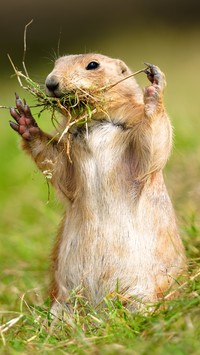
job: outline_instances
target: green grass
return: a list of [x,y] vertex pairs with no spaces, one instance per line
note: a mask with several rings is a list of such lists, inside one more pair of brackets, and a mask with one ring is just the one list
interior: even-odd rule
[[[165,354],[200,354],[200,280],[198,276],[200,260],[200,230],[199,209],[200,193],[199,176],[200,168],[199,123],[200,112],[199,103],[199,82],[196,74],[192,75],[192,68],[198,68],[200,52],[196,47],[197,37],[194,32],[193,37],[184,37],[184,45],[179,43],[179,38],[170,37],[162,38],[162,55],[151,51],[148,59],[142,46],[140,54],[144,61],[151,61],[161,66],[167,75],[168,85],[166,92],[166,107],[172,118],[175,132],[173,154],[165,170],[165,178],[176,209],[181,233],[188,258],[190,275],[178,299],[168,302],[163,308],[161,303],[155,312],[148,308],[145,313],[132,314],[123,307],[119,299],[108,300],[104,313],[93,309],[78,294],[74,296],[75,308],[74,315],[66,320],[57,322],[50,320],[48,290],[49,280],[50,254],[53,241],[62,213],[62,206],[57,202],[52,189],[49,200],[47,182],[30,160],[19,148],[19,138],[10,129],[8,123],[9,115],[6,110],[0,110],[0,159],[1,165],[0,184],[1,188],[0,223],[0,261],[1,278],[0,283],[0,354],[26,354],[33,353],[50,354]],[[16,91],[30,103],[30,96],[19,88],[15,79],[9,80],[4,80],[4,90],[0,100],[0,105],[14,105],[14,92]],[[126,38],[127,43],[121,45],[124,57],[129,65],[134,57],[132,53],[126,53],[124,46],[130,48],[131,39]],[[47,114],[37,119],[41,127],[49,131],[51,126]],[[45,76],[45,70],[34,69],[38,76]],[[133,70],[141,69],[141,61],[135,63]],[[166,52],[169,42],[173,58]],[[187,43],[193,56],[188,55]],[[158,45],[159,40],[156,36],[154,44]],[[35,109],[36,116],[40,110]],[[6,330],[6,324],[11,327]]]
[[2,334],[2,339],[5,351],[19,351],[27,353],[30,351],[47,353],[106,354],[194,354],[199,354],[199,339],[200,335],[199,322],[200,311],[199,288],[199,284],[195,281],[190,281],[181,297],[177,300],[171,301],[166,305],[166,309],[158,309],[154,312],[147,309],[146,315],[140,314],[132,314],[126,309],[122,305],[119,300],[111,301],[107,300],[107,306],[103,312],[97,312],[92,308],[78,296],[74,296],[75,310],[73,316],[67,318],[63,321],[52,321],[49,311],[49,305],[48,300],[40,305],[33,305],[32,302],[37,301],[37,297],[32,295],[37,291],[33,291],[24,295],[19,303],[19,312],[2,314],[2,321],[4,325],[9,318],[17,322],[12,325],[8,331]]

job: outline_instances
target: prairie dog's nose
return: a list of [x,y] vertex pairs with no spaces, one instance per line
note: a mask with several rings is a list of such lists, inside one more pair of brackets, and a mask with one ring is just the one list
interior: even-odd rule
[[50,93],[54,93],[58,90],[59,86],[59,84],[58,79],[54,76],[51,75],[47,77],[45,83],[46,87]]

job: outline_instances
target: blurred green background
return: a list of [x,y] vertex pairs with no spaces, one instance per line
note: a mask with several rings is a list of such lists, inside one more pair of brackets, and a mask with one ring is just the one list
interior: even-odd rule
[[[165,103],[174,127],[174,147],[172,156],[165,170],[165,177],[168,188],[176,209],[181,232],[184,237],[189,225],[199,225],[200,175],[200,147],[199,143],[200,127],[199,71],[200,57],[200,6],[197,1],[137,1],[125,0],[97,1],[85,0],[69,1],[9,0],[0,5],[0,105],[14,106],[14,93],[16,92],[31,104],[34,100],[19,85],[7,57],[8,52],[18,69],[22,69],[24,27],[32,19],[34,20],[27,33],[27,42],[26,65],[31,78],[43,84],[47,74],[51,71],[54,59],[59,55],[75,53],[96,52],[123,59],[132,70],[142,69],[145,61],[158,65],[166,75],[168,85],[165,94]],[[0,308],[14,308],[19,296],[28,289],[37,288],[47,290],[48,280],[49,256],[51,247],[62,212],[62,207],[57,201],[52,190],[48,202],[48,188],[45,180],[30,160],[19,148],[19,137],[8,127],[9,113],[7,109],[0,109],[0,267],[1,273],[0,294]],[[38,119],[40,126],[47,130],[52,130],[49,118],[46,113]],[[148,85],[146,78],[142,76],[137,78],[142,86]],[[37,118],[38,109],[33,110]]]

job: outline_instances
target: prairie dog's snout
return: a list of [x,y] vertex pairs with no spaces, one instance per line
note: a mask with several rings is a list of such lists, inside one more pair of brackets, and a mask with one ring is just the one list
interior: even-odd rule
[[48,75],[45,82],[46,90],[47,94],[50,96],[54,96],[58,97],[60,96],[59,93],[60,89],[59,91],[59,81],[57,77],[51,74],[49,75]]

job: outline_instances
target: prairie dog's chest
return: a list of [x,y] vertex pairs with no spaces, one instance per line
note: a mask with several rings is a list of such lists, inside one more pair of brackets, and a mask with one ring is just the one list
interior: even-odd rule
[[118,200],[118,205],[122,205],[123,196],[127,195],[126,176],[123,159],[126,146],[126,136],[122,128],[109,122],[106,122],[93,127],[88,131],[88,135],[78,137],[74,143],[74,150],[76,162],[76,168],[77,186],[78,190],[77,195],[78,207],[82,203],[88,210],[93,211],[101,211],[101,215],[104,211],[107,218],[113,209],[113,205],[115,205]]
[[119,166],[125,150],[126,148],[126,139],[125,134],[121,126],[117,126],[110,122],[104,122],[106,123],[101,123],[93,127],[89,128],[88,132],[85,133],[84,137],[82,136],[76,138],[74,144],[76,159],[76,164],[80,173],[89,174],[93,171],[93,174],[108,174],[115,170],[116,167]]

